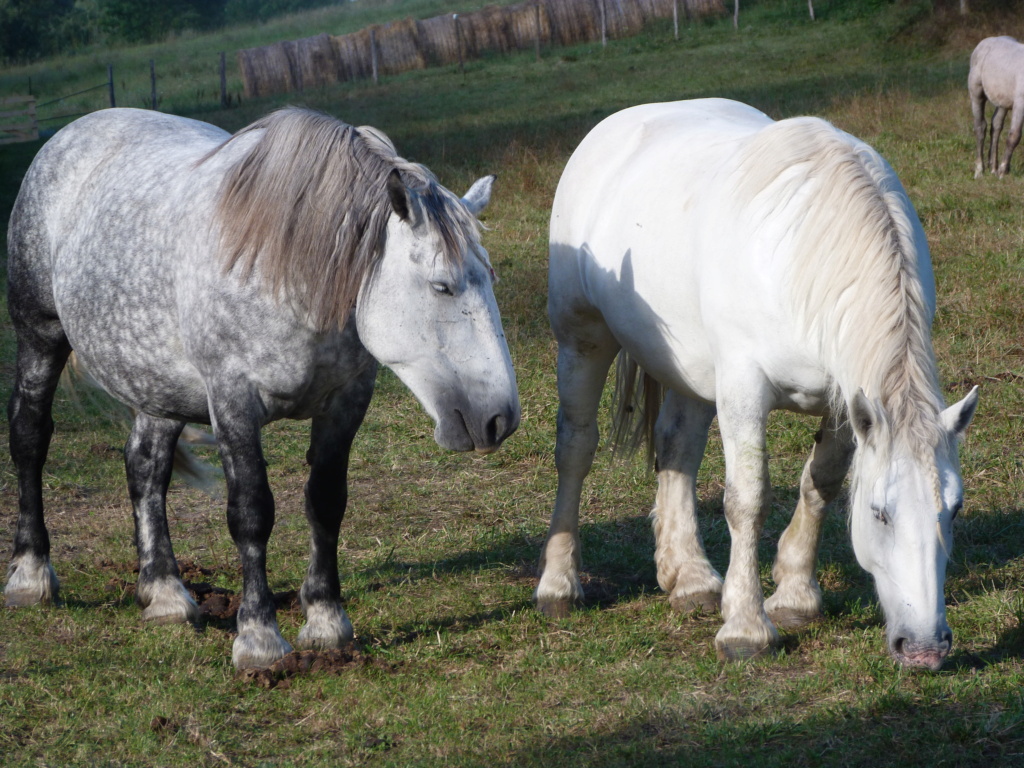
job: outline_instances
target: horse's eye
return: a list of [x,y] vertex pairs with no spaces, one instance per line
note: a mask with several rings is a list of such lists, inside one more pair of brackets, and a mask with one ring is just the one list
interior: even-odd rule
[[431,286],[435,292],[441,295],[445,295],[449,296],[454,294],[448,284],[441,282],[432,282]]
[[962,508],[963,502],[959,500],[955,505],[952,510],[951,519],[950,517],[951,522],[956,519],[960,512]]
[[882,523],[884,525],[888,525],[890,521],[888,514],[883,507],[879,507],[873,506],[872,509],[875,519]]

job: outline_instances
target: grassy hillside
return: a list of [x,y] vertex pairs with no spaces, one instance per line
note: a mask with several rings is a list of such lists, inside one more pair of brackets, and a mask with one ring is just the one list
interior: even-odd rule
[[[397,379],[385,371],[352,458],[349,511],[342,529],[343,587],[363,655],[352,664],[286,677],[271,689],[235,673],[229,662],[233,623],[213,613],[201,629],[144,626],[132,601],[134,551],[120,450],[126,427],[61,399],[46,478],[48,521],[66,604],[59,608],[0,612],[0,754],[5,765],[318,765],[713,766],[1010,765],[1024,757],[1024,532],[1022,284],[1022,174],[976,181],[965,82],[970,48],[991,32],[1024,35],[1024,21],[977,15],[966,20],[919,4],[818,0],[814,24],[795,0],[744,3],[739,32],[728,19],[685,27],[677,43],[667,23],[627,41],[503,57],[387,79],[256,101],[223,111],[197,73],[218,50],[319,32],[364,13],[411,15],[412,3],[366,7],[360,2],[262,27],[50,62],[0,75],[0,92],[31,74],[42,95],[86,85],[112,55],[143,69],[147,94],[149,57],[171,72],[165,106],[234,130],[282,103],[303,103],[388,132],[406,157],[428,164],[445,184],[461,192],[479,174],[500,174],[484,238],[501,281],[496,289],[520,382],[523,426],[498,454],[482,458],[443,454],[432,441],[430,421]],[[981,408],[961,453],[966,494],[946,588],[955,649],[941,674],[899,670],[887,656],[872,584],[853,559],[844,511],[837,509],[827,526],[819,563],[827,616],[810,630],[786,634],[780,656],[748,664],[721,664],[712,649],[719,616],[676,616],[657,587],[649,522],[655,481],[639,461],[616,461],[603,445],[584,494],[582,529],[588,608],[552,623],[531,609],[534,569],[554,497],[555,348],[545,318],[547,217],[556,182],[573,147],[600,118],[630,104],[714,95],[744,100],[776,117],[816,113],[876,146],[900,174],[929,236],[939,291],[934,343],[950,402],[980,383]],[[268,567],[273,590],[298,589],[309,549],[301,502],[308,424],[268,427],[264,443],[279,510]],[[172,537],[187,579],[236,593],[242,583],[221,503],[176,484],[170,496]],[[770,443],[774,502],[760,550],[767,591],[775,540],[787,523],[816,422],[783,414],[773,417]],[[728,534],[722,512],[724,469],[715,437],[700,475],[701,532],[717,568],[728,562]],[[35,146],[0,147],[0,204],[4,218]],[[15,473],[7,460],[0,465],[0,537],[9,541],[16,514]],[[5,311],[0,322],[0,397],[9,395],[13,349]],[[295,639],[302,615],[286,594],[279,617],[285,637]]]

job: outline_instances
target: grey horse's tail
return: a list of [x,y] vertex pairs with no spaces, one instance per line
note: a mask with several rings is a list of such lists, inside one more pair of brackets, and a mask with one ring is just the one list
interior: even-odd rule
[[623,349],[616,359],[616,379],[613,402],[612,442],[617,453],[630,453],[639,450],[641,446],[646,446],[646,459],[649,466],[653,467],[655,463],[655,450],[654,431],[664,394],[664,387],[638,365],[639,364]]
[[[210,433],[187,424],[180,436],[175,450],[173,470],[174,476],[191,486],[215,498],[223,497],[224,474],[221,469],[202,460],[190,449],[191,445],[217,446],[216,438]],[[73,350],[61,377],[61,388],[67,392],[71,400],[79,407],[84,407],[83,398],[92,403],[109,419],[130,425],[135,417],[135,411],[107,395],[99,384],[89,373]],[[88,389],[84,394],[79,384],[85,385]]]

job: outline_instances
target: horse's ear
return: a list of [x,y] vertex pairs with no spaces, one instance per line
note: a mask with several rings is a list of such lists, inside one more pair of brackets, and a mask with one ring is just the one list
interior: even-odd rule
[[493,184],[497,177],[493,174],[478,179],[463,196],[462,201],[468,210],[475,216],[479,214],[489,203]]
[[849,409],[850,421],[859,445],[865,445],[868,441],[872,430],[877,422],[877,414],[874,407],[862,390],[859,388],[850,405]]
[[974,386],[964,399],[944,410],[940,416],[944,425],[949,432],[959,438],[963,436],[975,413],[978,402],[978,386]]
[[402,221],[408,221],[410,213],[409,193],[401,177],[400,172],[396,169],[392,169],[388,175],[387,184],[387,189],[391,205],[394,211]]

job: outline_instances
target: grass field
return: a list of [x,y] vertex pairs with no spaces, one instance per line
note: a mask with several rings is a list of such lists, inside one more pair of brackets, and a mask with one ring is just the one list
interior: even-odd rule
[[[1024,34],[1017,17],[972,17],[965,23],[910,3],[819,1],[814,24],[794,0],[744,3],[739,32],[728,19],[686,27],[676,43],[667,24],[632,39],[515,57],[499,57],[387,79],[378,88],[363,83],[221,109],[178,88],[173,109],[234,130],[282,103],[297,101],[388,132],[404,155],[429,166],[458,192],[483,173],[499,173],[484,239],[501,280],[496,290],[520,383],[523,425],[498,453],[484,458],[445,454],[433,443],[431,421],[394,376],[385,371],[352,458],[349,510],[342,528],[343,587],[361,651],[354,659],[272,679],[237,674],[230,663],[233,624],[226,611],[213,611],[201,628],[143,626],[132,596],[135,558],[121,453],[126,427],[60,398],[46,479],[49,525],[64,606],[0,612],[0,763],[6,766],[345,765],[418,766],[827,766],[1024,765],[1024,473],[1024,314],[1020,294],[1024,279],[1024,173],[976,181],[965,80],[971,46],[989,33]],[[657,587],[649,522],[655,480],[640,460],[616,459],[603,444],[586,488],[581,518],[588,606],[568,619],[548,622],[532,609],[530,597],[554,494],[555,348],[545,317],[547,216],[557,180],[572,148],[601,117],[630,104],[715,95],[745,100],[775,117],[818,114],[874,145],[898,172],[929,234],[939,293],[934,345],[950,403],[980,383],[982,404],[961,452],[966,493],[947,582],[948,617],[956,643],[942,673],[902,671],[888,657],[872,584],[853,558],[844,511],[837,509],[826,527],[818,576],[825,590],[825,620],[806,631],[785,634],[782,654],[747,664],[719,663],[712,648],[719,616],[676,616]],[[279,510],[267,566],[285,637],[293,641],[303,620],[290,592],[301,585],[309,549],[302,507],[307,423],[269,426],[263,439]],[[187,580],[225,601],[240,590],[241,576],[220,502],[176,483],[169,494],[172,537]],[[776,539],[786,525],[816,422],[781,413],[773,418],[770,439],[774,502],[760,550],[766,591]],[[720,445],[713,436],[700,477],[701,526],[712,561],[723,570],[728,556]],[[225,48],[272,40],[269,27],[156,45],[161,56],[199,59]],[[0,87],[30,75],[59,95],[102,52],[0,73]],[[39,145],[0,147],[0,212],[5,222],[21,176]],[[0,463],[0,539],[9,543],[16,515],[16,478],[7,459]],[[12,373],[13,337],[3,311],[0,327],[0,395],[7,400]],[[317,33],[318,18],[293,17],[283,37]],[[113,52],[141,62],[154,56],[145,48]]]

